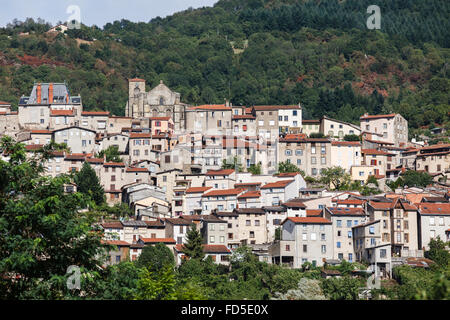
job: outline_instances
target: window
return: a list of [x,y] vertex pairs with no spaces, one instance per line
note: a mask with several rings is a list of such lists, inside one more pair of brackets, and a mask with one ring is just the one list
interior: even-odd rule
[[369,232],[370,234],[374,234],[374,227],[372,226],[370,227],[369,228]]
[[406,233],[404,235],[404,241],[405,243],[409,243],[409,235],[410,234]]
[[322,245],[321,247],[321,251],[322,253],[326,253],[326,245]]
[[298,148],[295,152],[296,155],[298,156],[302,156],[303,154],[303,150],[299,149]]
[[349,253],[348,256],[348,261],[351,262],[353,261],[353,257],[352,253]]
[[443,217],[439,217],[439,224],[440,226],[444,226],[444,218]]
[[434,217],[430,217],[429,222],[430,220],[429,224],[434,226],[435,224],[435,218]]
[[255,220],[255,226],[260,226],[260,220]]
[[302,236],[302,240],[307,240],[307,233],[303,233]]
[[310,239],[314,241],[315,239],[316,241],[316,233],[311,233],[310,235]]
[[287,156],[291,156],[292,155],[292,151],[288,149],[285,151],[285,153]]
[[250,238],[255,238],[255,234],[254,231],[250,231]]
[[215,241],[215,236],[210,236],[210,243],[214,243]]
[[371,239],[370,244],[374,246],[375,244],[376,246],[376,239],[375,238],[371,238],[370,241]]
[[337,244],[337,248],[341,248],[341,242],[338,241]]
[[311,153],[314,154],[316,153],[316,147],[315,146],[311,146]]
[[338,220],[336,221],[337,227],[342,227],[342,220]]
[[303,245],[303,252],[306,253],[307,251],[307,245]]
[[293,116],[297,116],[297,111],[295,109],[293,112]]
[[348,238],[352,238],[352,231],[348,231]]
[[326,235],[327,234],[323,233],[321,235],[321,240],[326,240]]
[[380,252],[380,258],[386,258],[386,249],[381,249]]
[[210,231],[214,231],[215,229],[215,225],[214,224],[210,224]]
[[285,251],[290,251],[290,245],[286,245],[286,246],[285,249],[286,247]]
[[246,226],[251,226],[251,220],[246,220]]
[[121,257],[120,255],[116,255],[116,260],[117,264],[119,261],[120,263]]

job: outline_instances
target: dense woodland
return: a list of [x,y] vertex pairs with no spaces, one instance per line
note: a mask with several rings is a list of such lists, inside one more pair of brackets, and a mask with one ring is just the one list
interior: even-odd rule
[[[367,8],[373,1],[366,0],[328,1],[271,0],[220,0],[212,7],[188,10],[163,18],[156,18],[146,23],[136,23],[125,20],[109,23],[102,27],[84,26],[79,30],[69,30],[67,35],[45,33],[52,26],[41,20],[12,21],[7,27],[0,29],[0,99],[17,105],[20,96],[29,93],[35,81],[66,81],[73,94],[81,94],[86,110],[107,110],[118,115],[123,115],[127,96],[127,79],[133,77],[146,78],[148,88],[155,86],[161,79],[174,90],[181,93],[183,101],[191,104],[222,103],[228,98],[234,105],[279,104],[302,104],[305,119],[318,118],[325,115],[357,124],[362,113],[400,112],[408,121],[411,127],[428,129],[438,126],[449,126],[449,57],[450,3],[445,0],[382,0],[377,2],[381,10],[381,30],[370,30],[366,28]],[[411,134],[420,132],[413,129]]]

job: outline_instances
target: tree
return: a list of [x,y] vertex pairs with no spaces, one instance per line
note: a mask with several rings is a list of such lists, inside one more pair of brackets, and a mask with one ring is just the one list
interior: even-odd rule
[[101,205],[105,201],[104,190],[100,183],[98,178],[95,172],[92,168],[89,163],[85,162],[83,165],[81,170],[75,174],[74,181],[77,185],[78,191],[89,196],[97,205]]
[[325,168],[322,172],[320,181],[325,184],[327,185],[331,185],[334,189],[338,190],[342,190],[343,188],[348,186],[351,180],[350,175],[346,172],[344,168],[337,166],[333,166],[335,167]]
[[360,137],[358,135],[352,134],[348,134],[350,135],[345,135],[344,138],[345,141],[360,141]]
[[146,268],[152,271],[157,271],[168,265],[174,268],[175,264],[174,256],[170,249],[166,245],[162,243],[157,243],[156,245],[150,246],[146,246],[144,247],[140,256],[136,263],[137,267]]
[[187,232],[186,237],[186,242],[183,246],[184,254],[188,257],[192,259],[203,259],[204,257],[203,246],[203,241],[202,237],[200,233],[196,228],[196,224],[192,224]]
[[409,170],[402,174],[402,179],[404,186],[413,187],[425,187],[432,183],[433,179],[432,179],[431,175],[426,172],[420,172],[412,170]]
[[350,276],[346,276],[339,278],[334,278],[324,279],[321,284],[323,292],[329,299],[334,300],[358,300],[359,289],[364,286],[364,281],[363,279],[348,277]]
[[262,171],[261,168],[261,163],[256,164],[258,165],[253,164],[252,163],[248,169],[248,172],[252,173],[254,175],[260,175]]
[[290,173],[299,172],[301,171],[298,167],[291,163],[287,161],[283,162],[280,162],[278,165],[278,173]]
[[431,239],[429,243],[429,250],[425,252],[425,257],[432,260],[436,263],[436,265],[445,270],[450,264],[450,254],[445,247],[449,244],[441,240],[439,236],[435,239]]
[[324,295],[320,285],[320,281],[312,279],[305,278],[301,278],[296,289],[292,289],[288,290],[286,294],[280,293],[276,293],[273,300],[328,300]]
[[140,300],[176,300],[176,291],[175,284],[176,286],[175,274],[174,269],[169,265],[167,265],[158,271],[153,271],[149,268],[145,268],[141,270],[137,284],[137,291],[135,295],[135,299]]
[[312,133],[308,136],[311,138],[325,138],[325,135],[323,133],[319,132],[314,132],[316,133]]
[[70,291],[66,285],[68,267],[72,265],[80,266],[83,277],[95,274],[103,262],[106,247],[101,242],[101,233],[92,225],[92,221],[79,214],[79,210],[87,206],[88,200],[82,193],[64,193],[64,186],[71,182],[70,177],[65,174],[54,178],[43,176],[42,158],[36,157],[27,160],[24,144],[16,143],[9,137],[2,137],[0,148],[9,159],[0,161],[0,251],[0,296],[11,299],[60,299],[66,297],[75,297],[79,295],[79,290]]
[[230,160],[223,159],[222,165],[222,169],[233,169],[237,171],[238,172],[243,172],[243,170],[244,170],[239,158],[236,156],[235,156]]
[[117,146],[111,145],[113,146],[109,146],[106,150],[102,150],[95,156],[99,158],[104,158],[106,155],[106,161],[109,162],[114,162],[119,163],[123,161],[120,156],[120,152],[119,151],[118,146]]

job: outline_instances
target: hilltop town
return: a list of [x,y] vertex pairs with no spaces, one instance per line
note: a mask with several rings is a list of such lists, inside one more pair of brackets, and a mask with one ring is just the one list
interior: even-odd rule
[[[408,122],[399,114],[362,115],[358,126],[324,116],[316,120],[303,120],[301,103],[291,105],[237,106],[230,104],[193,106],[182,102],[180,94],[172,91],[162,82],[147,93],[145,79],[129,79],[129,99],[125,107],[125,116],[116,116],[107,112],[83,111],[82,97],[70,95],[70,83],[35,83],[30,94],[21,98],[16,111],[12,111],[10,103],[0,102],[0,133],[24,144],[29,158],[51,142],[63,145],[63,149],[54,152],[44,165],[46,175],[53,177],[79,172],[86,163],[94,170],[104,191],[108,205],[125,204],[133,211],[130,217],[118,220],[107,219],[99,222],[104,232],[104,241],[117,247],[109,253],[109,264],[137,260],[144,247],[162,242],[172,251],[179,265],[184,258],[184,246],[188,230],[194,225],[202,235],[204,253],[218,264],[228,265],[232,252],[241,246],[249,246],[260,261],[299,268],[307,262],[314,266],[337,265],[343,261],[364,263],[378,267],[383,278],[391,278],[393,266],[405,264],[418,267],[427,267],[431,260],[424,258],[424,251],[429,249],[430,240],[438,237],[447,242],[450,238],[450,186],[447,182],[450,174],[450,144],[427,145],[423,142],[408,141]],[[431,180],[421,188],[395,183],[410,172],[425,173]],[[336,180],[323,180],[332,175],[332,169],[337,170],[337,181],[347,181],[347,187],[339,186]],[[115,150],[118,156],[112,160],[107,158],[107,150]],[[74,182],[67,192],[76,192],[77,186]]]

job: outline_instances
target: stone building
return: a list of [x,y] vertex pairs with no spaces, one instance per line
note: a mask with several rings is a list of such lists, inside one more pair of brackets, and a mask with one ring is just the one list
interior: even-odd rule
[[181,130],[185,129],[185,113],[186,105],[180,101],[180,94],[172,91],[161,81],[160,84],[148,92],[145,91],[145,80],[141,79],[129,79],[129,98],[126,105],[125,114],[126,117],[138,118],[149,117],[170,117],[173,119],[175,126],[175,130]]

